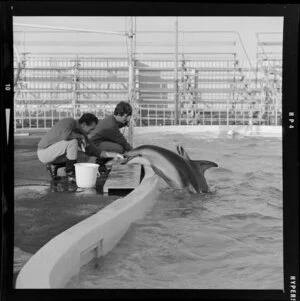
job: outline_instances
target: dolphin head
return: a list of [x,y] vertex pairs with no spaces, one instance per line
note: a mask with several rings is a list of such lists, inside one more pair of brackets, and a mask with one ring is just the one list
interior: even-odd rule
[[131,158],[139,156],[144,156],[144,157],[150,154],[152,148],[150,147],[152,146],[145,145],[141,145],[129,151],[124,154],[125,157]]

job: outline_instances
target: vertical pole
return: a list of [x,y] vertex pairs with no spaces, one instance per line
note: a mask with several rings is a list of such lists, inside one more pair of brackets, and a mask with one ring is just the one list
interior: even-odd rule
[[46,109],[44,105],[44,128],[46,128]]
[[256,55],[256,65],[255,80],[255,88],[258,89],[258,76],[259,60],[259,56],[258,52],[259,52],[258,46],[258,42],[257,40]]
[[73,99],[72,103],[73,111],[73,116],[74,120],[76,118],[76,114],[77,98],[77,92],[78,70],[78,56],[77,54],[76,59],[74,66],[74,73],[73,82],[74,80],[73,87]]
[[[228,94],[227,92],[226,103],[226,124],[228,127],[229,123],[229,98],[231,94],[231,92],[230,90]],[[229,61],[227,61],[227,79],[229,82],[229,87],[231,86],[232,90],[234,86],[234,83],[230,84],[230,76],[228,76],[229,72],[230,64],[229,66]],[[232,94],[233,96],[233,93]]]
[[179,100],[178,73],[178,17],[176,17],[175,24],[175,63],[174,74],[175,92],[175,125],[178,125],[179,117]]
[[22,117],[22,131],[24,128],[24,113],[25,107],[24,109],[22,108],[21,114],[22,112],[21,117],[22,115],[21,119]]
[[229,95],[227,95],[226,103],[227,101],[226,106],[226,111],[227,115],[226,118],[227,116],[226,120],[226,124],[228,127],[229,123]]
[[149,111],[149,104],[147,105],[148,111],[147,115],[148,117],[148,126],[150,126],[150,122]]
[[17,110],[16,109],[16,105],[14,102],[14,133],[16,133],[17,129],[17,114],[16,116]]
[[129,82],[128,83],[128,87],[129,101],[132,107],[133,111],[132,118],[129,124],[129,128],[128,139],[130,144],[133,145],[133,125],[135,117],[135,106],[134,83],[134,68],[133,47],[133,34],[134,36],[133,29],[133,17],[129,17],[128,21],[129,29],[127,34],[128,42],[128,78]]
[[30,107],[28,107],[28,111],[29,121],[29,127],[31,130],[31,112]]
[[37,128],[39,128],[39,108],[37,108],[36,111],[36,120]]
[[[278,98],[277,83],[277,75],[276,72],[278,71],[274,68],[276,68],[275,66],[273,67],[275,70],[274,69],[275,74],[274,78],[275,84],[275,126],[279,125],[278,124],[278,120],[277,122],[278,116],[278,111],[277,113],[278,107]],[[273,64],[275,65],[275,63]]]
[[141,128],[142,126],[142,107],[143,106],[139,105],[139,122]]

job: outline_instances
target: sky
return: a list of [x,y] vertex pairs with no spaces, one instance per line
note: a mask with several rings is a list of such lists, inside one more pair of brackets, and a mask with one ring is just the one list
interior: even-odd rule
[[[125,37],[110,34],[96,33],[83,33],[77,34],[69,32],[53,33],[53,30],[43,29],[43,33],[37,33],[40,29],[14,25],[14,41],[19,51],[40,52],[47,52],[51,53],[78,50],[94,52],[101,51],[114,52],[119,47],[111,45],[115,42],[125,43]],[[215,31],[229,31],[238,32],[249,56],[251,60],[255,60],[257,51],[257,39],[255,34],[263,32],[272,33],[283,33],[283,17],[178,17],[178,27],[179,31]],[[128,18],[124,17],[50,17],[14,17],[14,23],[31,24],[42,26],[48,26],[74,28],[103,31],[124,32],[128,27]],[[146,46],[140,46],[138,50],[142,52],[149,51],[150,47],[157,42],[166,44],[161,46],[155,46],[156,51],[174,51],[174,33],[176,17],[136,17],[135,23],[137,31],[171,31],[167,34],[137,34],[137,42],[143,42]],[[202,49],[212,50],[200,43],[204,40],[219,41],[230,41],[232,38],[232,34],[219,33],[199,34],[188,34],[180,35],[179,39],[189,45],[184,47],[184,51],[195,52],[201,45]],[[276,41],[282,41],[282,36],[271,34],[262,36],[266,39],[276,39]],[[95,41],[102,43],[101,50],[95,46],[80,46],[80,43],[95,43]],[[20,31],[35,31],[30,34],[21,32]],[[24,43],[24,39],[27,41],[31,41],[31,45]],[[76,47],[73,42],[78,43]],[[66,48],[66,42],[69,43]]]

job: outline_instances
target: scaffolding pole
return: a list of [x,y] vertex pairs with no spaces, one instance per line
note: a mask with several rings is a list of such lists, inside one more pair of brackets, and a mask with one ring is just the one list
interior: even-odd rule
[[128,37],[127,35],[128,41],[128,73],[129,71],[128,78],[129,82],[128,83],[128,87],[129,101],[132,107],[133,111],[132,117],[130,122],[129,125],[129,129],[128,138],[129,142],[133,147],[133,132],[135,116],[135,106],[136,108],[135,100],[134,87],[135,89],[134,80],[134,68],[133,47],[133,34],[134,36],[133,29],[133,17],[129,17],[129,24]]
[[178,17],[176,17],[175,24],[175,64],[174,73],[175,81],[174,79],[175,87],[175,125],[178,125],[179,123],[179,95],[178,76]]
[[95,30],[79,28],[73,28],[58,26],[50,26],[35,24],[17,23],[14,22],[13,25],[16,26],[27,27],[45,29],[55,30],[64,31],[82,32],[93,33],[108,34],[112,35],[116,35],[125,36],[125,33],[112,31]]

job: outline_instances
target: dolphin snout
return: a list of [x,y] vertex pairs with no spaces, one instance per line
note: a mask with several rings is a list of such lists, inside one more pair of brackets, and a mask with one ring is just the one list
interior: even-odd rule
[[142,154],[140,152],[136,151],[129,151],[123,154],[125,158],[126,157],[131,157],[142,156]]

